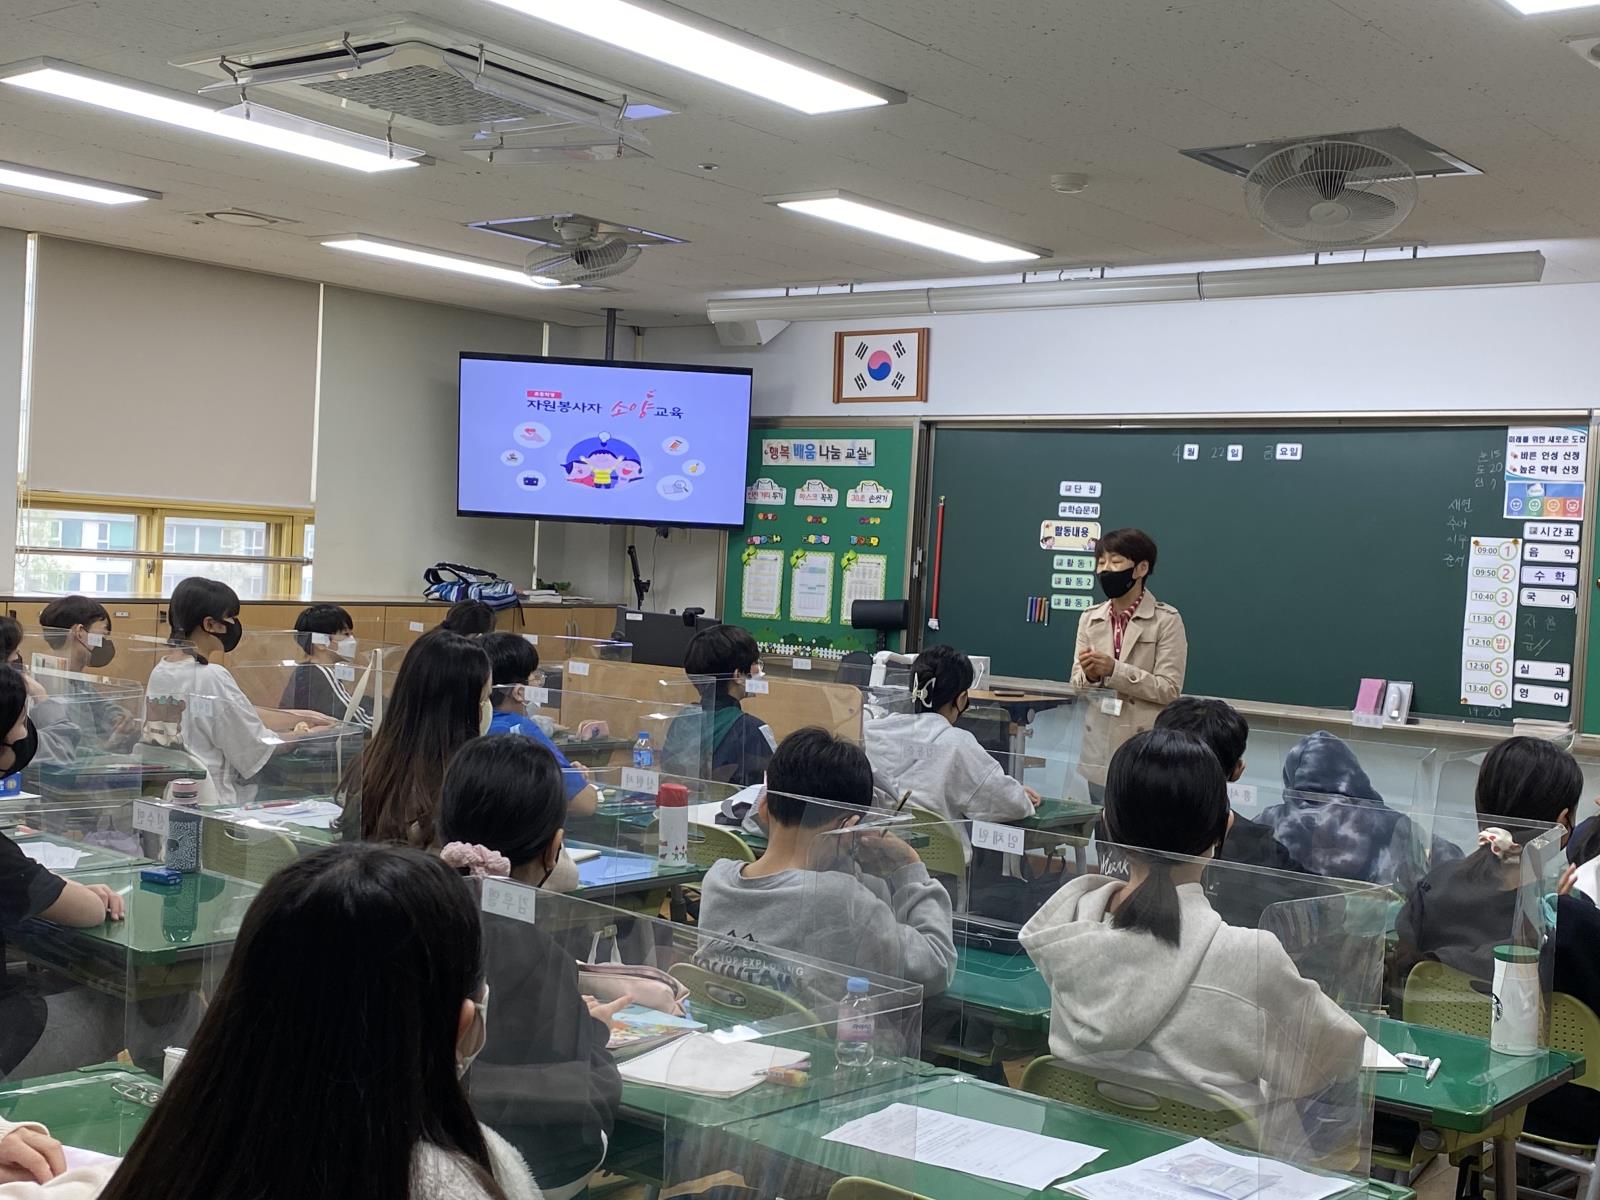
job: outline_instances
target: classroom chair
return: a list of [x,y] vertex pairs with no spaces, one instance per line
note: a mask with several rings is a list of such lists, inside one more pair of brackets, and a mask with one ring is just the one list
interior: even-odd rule
[[965,911],[968,868],[961,835],[953,824],[935,812],[914,804],[908,804],[905,809],[914,817],[916,831],[926,838],[926,843],[916,848],[918,854],[930,875],[948,877],[955,881],[954,903],[957,912]]
[[1075,1068],[1051,1056],[1042,1056],[1029,1063],[1021,1078],[1022,1091],[1189,1136],[1214,1138],[1250,1148],[1259,1140],[1255,1120],[1230,1105],[1212,1109],[1177,1101],[1133,1086],[1105,1081]]
[[201,862],[205,870],[262,885],[280,869],[299,858],[299,851],[295,843],[283,833],[267,830],[248,829],[225,821],[207,818],[202,825]]
[[720,860],[727,859],[747,863],[755,862],[756,856],[752,849],[740,835],[731,829],[707,824],[691,825],[688,843],[688,857],[693,866],[709,868]]
[[[1592,1009],[1572,996],[1557,993],[1552,996],[1551,1017],[1551,1042],[1558,1049],[1584,1054],[1585,1071],[1573,1081],[1576,1086],[1600,1091],[1600,1019]],[[1524,1131],[1517,1144],[1518,1154],[1571,1171],[1583,1184],[1576,1200],[1600,1200],[1600,1150],[1594,1142],[1579,1144],[1542,1137]],[[1554,1200],[1554,1193],[1524,1186],[1518,1190],[1521,1195],[1542,1200]]]
[[669,968],[668,973],[689,988],[691,1005],[698,1014],[709,1010],[745,1023],[789,1016],[816,1023],[816,1018],[803,1004],[778,990],[738,980],[712,972],[692,963],[678,963]]

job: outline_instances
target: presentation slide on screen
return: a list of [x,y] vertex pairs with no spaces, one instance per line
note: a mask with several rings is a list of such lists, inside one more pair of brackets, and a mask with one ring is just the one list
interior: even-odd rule
[[735,525],[743,523],[750,394],[749,375],[465,358],[461,359],[458,506],[462,512],[630,522],[642,524]]

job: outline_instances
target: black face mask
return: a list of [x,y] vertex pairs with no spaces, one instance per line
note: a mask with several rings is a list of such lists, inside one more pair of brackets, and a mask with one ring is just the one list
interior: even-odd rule
[[102,669],[110,664],[114,660],[116,652],[114,644],[108,636],[102,636],[100,645],[90,648],[87,663],[89,669]]
[[1133,589],[1137,582],[1134,577],[1135,567],[1116,571],[1097,571],[1097,580],[1101,590],[1108,598],[1113,600],[1121,598]]
[[24,738],[8,745],[14,756],[13,764],[4,770],[4,775],[8,776],[22,771],[29,765],[36,755],[38,748],[38,733],[32,721],[28,719],[26,723],[27,732]]
[[244,631],[241,623],[237,618],[225,621],[225,632],[212,635],[218,637],[223,653],[230,653],[240,644]]

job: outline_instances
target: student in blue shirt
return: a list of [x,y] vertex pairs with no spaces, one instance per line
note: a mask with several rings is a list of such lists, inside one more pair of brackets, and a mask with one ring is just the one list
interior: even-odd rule
[[554,744],[529,711],[534,708],[533,693],[539,668],[538,650],[523,636],[505,631],[484,635],[481,643],[491,662],[492,684],[491,700],[494,712],[488,735],[516,734],[530,738],[550,751],[561,767],[569,814],[582,816],[594,813],[598,803],[598,794],[583,767],[570,762]]

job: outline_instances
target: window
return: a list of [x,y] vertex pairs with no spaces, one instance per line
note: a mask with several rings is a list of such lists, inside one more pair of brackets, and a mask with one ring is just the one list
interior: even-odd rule
[[[314,561],[310,561],[301,568],[301,582],[300,599],[309,602],[312,598]],[[302,556],[308,560],[314,560],[315,523],[309,522],[304,525]]]
[[216,508],[163,503],[133,504],[120,500],[103,502],[33,493],[19,509],[17,532],[17,589],[24,592],[167,596],[184,577],[203,576],[228,582],[243,599],[309,595],[312,571],[298,560],[309,555],[312,539],[309,513],[287,511],[220,511]]

